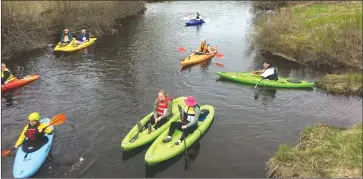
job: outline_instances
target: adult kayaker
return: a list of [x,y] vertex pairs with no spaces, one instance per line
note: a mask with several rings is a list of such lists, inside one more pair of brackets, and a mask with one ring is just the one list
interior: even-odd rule
[[213,54],[217,51],[217,47],[216,46],[214,50],[211,50],[210,46],[208,45],[210,44],[207,44],[206,40],[202,40],[201,44],[199,45],[198,49],[193,51],[194,53],[194,55],[198,55]]
[[72,40],[73,39],[72,34],[72,33],[68,31],[70,30],[66,28],[62,34],[60,42],[61,42],[61,46],[65,46],[69,44]]
[[81,33],[82,35],[80,37],[76,38],[76,40],[74,46],[77,46],[87,41],[89,41],[89,35],[85,29],[82,29]]
[[278,76],[277,69],[271,65],[271,63],[267,61],[265,61],[263,65],[264,67],[264,69],[256,71],[251,72],[253,73],[253,74],[262,76],[264,79],[273,80],[275,81],[278,80]]
[[[54,131],[50,127],[44,128],[48,125],[39,122],[40,120],[40,114],[36,112],[33,112],[28,116],[29,124],[25,126],[17,142],[16,143],[15,148],[17,148],[21,145],[24,152],[29,153],[33,152],[37,150],[42,147],[42,146],[48,142],[48,138],[43,134],[50,134]],[[23,141],[27,138],[29,139],[24,142],[23,144]]]
[[143,127],[140,122],[137,124],[140,132],[141,132],[147,127],[148,129],[148,131],[149,135],[152,131],[152,128],[150,127],[155,124],[154,128],[155,130],[159,128],[168,121],[168,118],[171,117],[172,113],[172,109],[173,103],[172,99],[165,91],[161,90],[160,90],[158,94],[158,96],[154,103],[154,111],[152,116],[151,117]]
[[9,82],[15,79],[13,74],[12,73],[6,66],[3,62],[1,65],[1,85],[7,84]]
[[201,20],[202,18],[202,17],[199,12],[196,12],[196,16],[195,20]]
[[198,121],[200,114],[200,108],[198,104],[198,103],[193,96],[188,96],[185,100],[185,105],[182,112],[181,121],[172,122],[169,129],[168,136],[162,141],[165,143],[169,142],[173,139],[171,137],[176,129],[182,131],[183,131],[183,133],[181,137],[178,141],[175,142],[175,145],[179,145],[185,137],[186,137],[191,133],[192,133],[197,129],[198,125]]

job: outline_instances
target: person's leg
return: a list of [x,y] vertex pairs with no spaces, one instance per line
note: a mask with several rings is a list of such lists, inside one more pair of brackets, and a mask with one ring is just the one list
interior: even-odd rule
[[184,139],[185,138],[190,134],[194,132],[197,128],[199,126],[195,125],[193,126],[192,126],[189,128],[184,129],[183,133],[179,140],[179,142],[176,143],[177,146],[179,143],[180,142],[182,142]]
[[154,127],[155,131],[156,130],[162,126],[166,123],[167,123],[168,119],[169,118],[164,118],[162,119],[156,123],[156,125]]
[[172,122],[170,126],[167,138],[164,139],[163,142],[170,142],[172,140],[171,136],[172,136],[175,130],[176,129],[180,129],[181,127],[181,123],[177,121],[178,122]]

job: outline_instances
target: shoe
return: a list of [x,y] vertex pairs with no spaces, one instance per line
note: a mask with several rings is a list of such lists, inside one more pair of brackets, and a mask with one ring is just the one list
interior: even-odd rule
[[172,138],[168,136],[167,138],[163,139],[163,142],[166,143],[171,141],[172,139]]
[[143,127],[141,123],[139,121],[137,124],[139,131],[140,132],[144,131],[143,130]]
[[149,135],[152,131],[152,127],[150,123],[148,125],[148,133]]

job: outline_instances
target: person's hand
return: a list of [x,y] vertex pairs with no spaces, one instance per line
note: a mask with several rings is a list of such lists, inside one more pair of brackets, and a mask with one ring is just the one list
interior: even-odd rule
[[42,128],[38,130],[40,134],[41,133],[43,132],[43,128]]
[[183,129],[186,129],[187,127],[188,126],[184,125],[180,127]]
[[15,149],[18,148],[18,145],[15,145],[14,147]]

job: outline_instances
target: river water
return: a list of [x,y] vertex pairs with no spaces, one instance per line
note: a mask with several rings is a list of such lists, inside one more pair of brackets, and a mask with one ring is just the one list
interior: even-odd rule
[[[257,89],[257,96],[255,86],[236,83],[219,79],[215,72],[222,71],[248,71],[261,68],[264,58],[256,54],[250,47],[247,35],[252,23],[251,4],[242,1],[202,2],[179,1],[148,4],[145,14],[126,20],[116,36],[100,38],[90,49],[69,55],[55,55],[50,51],[46,51],[10,61],[9,66],[21,65],[25,67],[25,73],[30,74],[37,73],[41,75],[41,79],[14,92],[10,97],[2,98],[2,148],[13,146],[20,132],[26,123],[27,115],[34,111],[40,112],[43,117],[49,117],[62,112],[66,114],[68,122],[56,128],[56,132],[52,150],[55,160],[47,160],[35,176],[40,177],[265,177],[265,164],[274,153],[281,143],[294,144],[300,131],[306,126],[319,123],[347,127],[362,119],[362,100],[352,97],[338,97],[326,94],[318,90]],[[185,172],[182,155],[155,167],[144,167],[144,156],[148,146],[128,153],[123,153],[120,147],[121,141],[138,120],[150,112],[159,89],[164,89],[173,97],[194,95],[201,105],[208,104],[215,106],[215,120],[210,129],[202,139],[188,150],[191,163]],[[188,54],[177,52],[178,46],[194,50],[202,39],[206,39],[211,46],[218,45],[220,52],[226,55],[224,59],[214,58],[211,63],[205,63],[181,70],[179,60]],[[321,75],[317,72],[276,61],[281,76],[312,80],[318,79]],[[201,27],[185,27],[183,17],[193,16],[196,11],[201,12],[202,16],[211,21]],[[12,167],[15,153],[2,160],[2,177],[12,177]],[[224,68],[216,66],[215,62],[224,64]],[[81,156],[85,161],[80,161]]]

